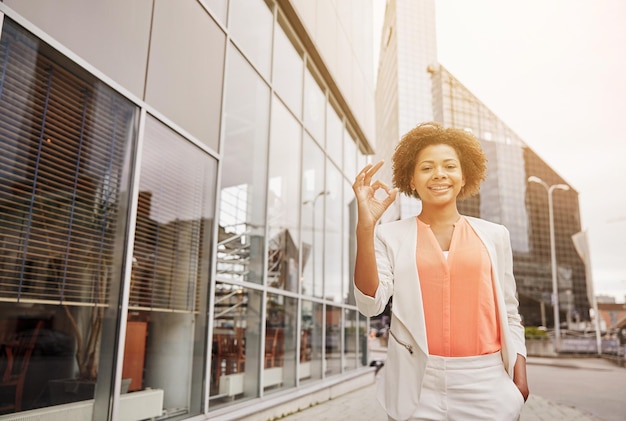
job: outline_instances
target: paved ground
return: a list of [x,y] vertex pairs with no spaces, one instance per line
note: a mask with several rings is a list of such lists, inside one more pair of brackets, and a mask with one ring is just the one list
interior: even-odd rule
[[600,358],[537,358],[529,357],[527,367],[531,394],[566,407],[574,407],[583,413],[590,414],[603,421],[626,421],[626,368],[617,366],[615,362]]
[[[617,367],[614,363],[597,358],[538,358],[528,357],[528,371],[531,394],[522,411],[520,421],[614,421],[626,419],[626,368]],[[283,421],[333,421],[337,420],[360,421],[386,421],[387,417],[375,398],[375,386],[374,384],[282,418]]]
[[[283,421],[334,421],[338,420],[355,421],[386,421],[387,417],[381,406],[377,402],[375,396],[375,389],[372,385],[296,413],[282,418]],[[599,421],[601,420],[574,408],[552,402],[535,395],[531,395],[526,403],[522,412],[521,421]]]

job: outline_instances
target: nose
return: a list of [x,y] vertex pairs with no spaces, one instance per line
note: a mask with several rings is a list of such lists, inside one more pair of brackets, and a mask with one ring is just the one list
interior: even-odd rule
[[447,176],[442,166],[436,166],[433,175],[433,177],[437,179],[441,178],[445,178]]

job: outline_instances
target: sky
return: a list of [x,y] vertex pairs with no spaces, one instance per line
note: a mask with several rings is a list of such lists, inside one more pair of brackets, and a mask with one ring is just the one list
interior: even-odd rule
[[[586,231],[589,242],[591,271],[596,295],[612,295],[619,302],[625,302],[626,290],[626,26],[626,0],[529,0],[523,1],[495,0],[436,0],[437,45],[439,62],[447,69],[517,134],[579,194],[582,230]],[[374,39],[378,40],[386,0],[375,0]],[[377,64],[378,46],[374,45],[374,57]]]

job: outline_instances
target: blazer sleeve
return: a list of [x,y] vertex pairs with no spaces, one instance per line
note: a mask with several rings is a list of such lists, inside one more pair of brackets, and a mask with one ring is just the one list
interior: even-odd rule
[[392,249],[384,237],[384,230],[379,226],[375,233],[375,251],[378,275],[379,283],[376,291],[374,297],[363,294],[355,285],[354,292],[357,307],[362,314],[367,317],[371,317],[381,314],[384,310],[390,298],[393,294],[393,254]]
[[513,258],[509,232],[507,228],[502,225],[503,231],[504,268],[503,285],[503,292],[510,331],[512,336],[512,340],[516,353],[526,357],[526,352],[524,328],[521,322],[521,318],[519,312],[519,303],[516,294],[516,283],[513,272]]

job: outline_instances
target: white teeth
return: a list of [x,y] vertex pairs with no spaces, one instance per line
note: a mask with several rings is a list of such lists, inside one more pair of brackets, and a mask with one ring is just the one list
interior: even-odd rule
[[440,191],[445,190],[449,188],[448,186],[432,186],[434,187],[429,187],[433,190],[438,190]]

